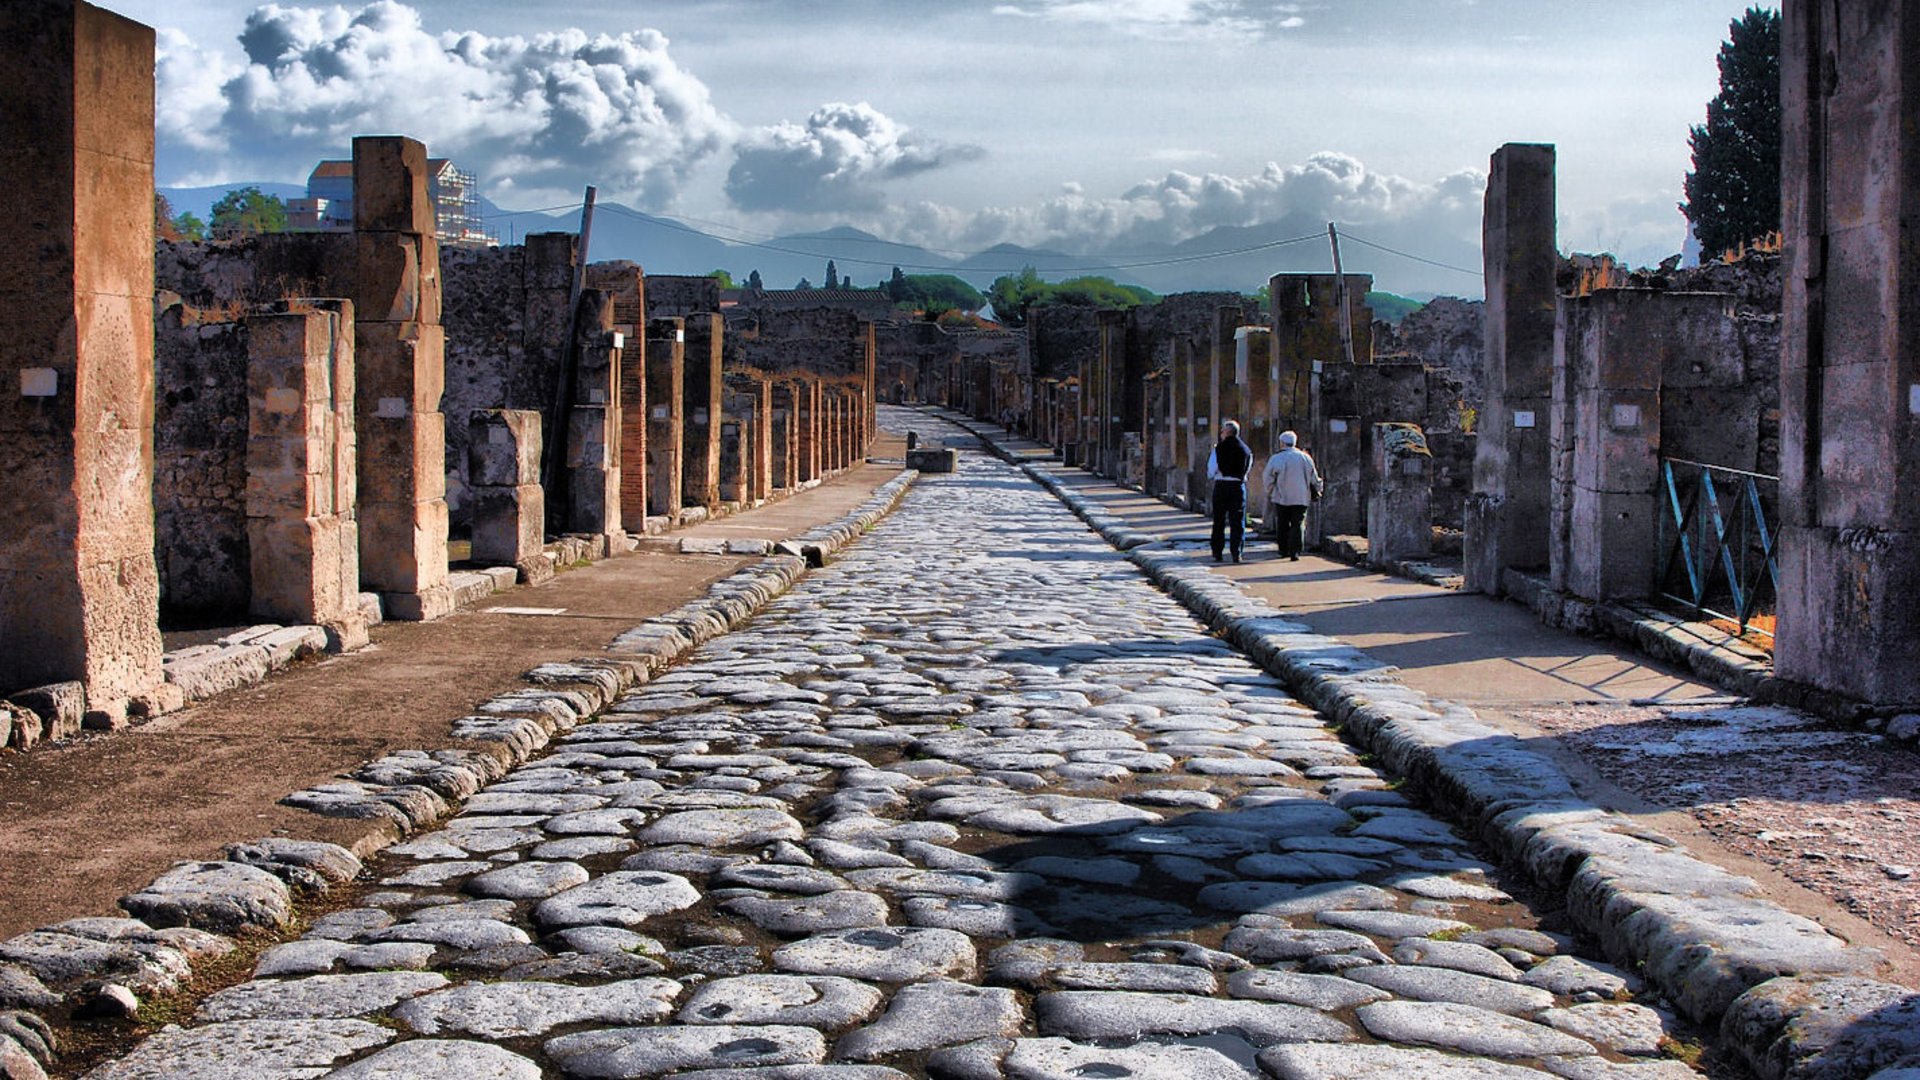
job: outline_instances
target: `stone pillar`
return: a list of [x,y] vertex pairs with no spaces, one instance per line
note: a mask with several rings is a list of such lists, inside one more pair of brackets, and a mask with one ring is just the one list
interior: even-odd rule
[[1468,499],[1465,517],[1465,581],[1468,589],[1500,596],[1506,569],[1538,570],[1548,566],[1549,462],[1547,421],[1551,395],[1557,256],[1555,236],[1555,151],[1551,145],[1507,144],[1493,154],[1484,207],[1483,242],[1486,294],[1484,400],[1478,428],[1473,494]]
[[471,561],[480,565],[512,565],[520,572],[520,581],[532,584],[553,577],[554,565],[544,557],[545,498],[540,476],[543,449],[541,415],[537,410],[486,410],[473,412],[469,425],[469,472],[474,504]]
[[749,426],[740,415],[729,410],[719,426],[720,452],[717,498],[721,504],[737,507],[747,503],[747,459],[750,452],[749,439]]
[[1661,416],[1663,371],[1687,367],[1690,357],[1721,352],[1735,324],[1732,298],[1721,294],[1609,290],[1560,299],[1551,430],[1552,466],[1551,570],[1553,587],[1596,601],[1641,598],[1655,591],[1660,570],[1659,516],[1667,511],[1660,497]]
[[368,642],[367,624],[359,606],[359,531],[356,519],[356,463],[354,317],[350,300],[285,301],[247,319],[249,420],[246,501],[252,615],[260,619],[324,627],[333,652],[359,648]]
[[1238,346],[1237,331],[1245,323],[1244,309],[1238,306],[1224,306],[1217,309],[1212,347],[1212,373],[1209,436],[1209,443],[1217,441],[1219,426],[1227,419],[1245,420],[1244,386],[1238,366]]
[[153,30],[73,0],[19,0],[0,9],[0,161],[8,183],[11,243],[0,267],[0,483],[0,694],[56,682],[81,682],[88,726],[117,727],[129,713],[157,712],[178,703],[178,693],[162,683],[153,507]]
[[621,416],[619,376],[624,355],[624,337],[614,330],[614,296],[594,288],[582,292],[575,322],[575,370],[573,403],[569,411],[565,453],[567,507],[565,518],[567,532],[603,537],[603,555],[611,552],[604,538],[622,532],[621,497]]
[[1920,591],[1920,279],[1920,52],[1920,5],[1910,0],[1870,0],[1834,6],[1791,0],[1783,6],[1783,211],[1786,246],[1782,404],[1780,585],[1775,663],[1779,676],[1882,706],[1920,706],[1920,619],[1913,614]]
[[1248,507],[1258,516],[1265,518],[1267,505],[1263,474],[1266,460],[1274,450],[1279,429],[1274,427],[1271,413],[1273,385],[1273,335],[1268,326],[1250,325],[1236,329],[1236,368],[1244,374],[1242,435],[1255,454],[1248,485]]
[[792,379],[780,379],[771,384],[771,405],[769,435],[769,473],[771,489],[784,491],[790,494],[795,486],[797,473],[795,419],[798,409],[798,382]]
[[719,426],[723,416],[722,361],[724,322],[719,314],[709,313],[685,316],[685,334],[683,395],[684,421],[683,504],[716,508],[719,502],[720,440]]
[[648,473],[647,500],[649,515],[669,517],[671,525],[682,507],[683,452],[684,324],[681,318],[650,319],[646,346],[647,468]]
[[765,500],[771,487],[771,434],[772,390],[769,380],[753,374],[728,372],[725,377],[725,410],[727,417],[739,417],[743,424],[743,501],[750,504]]
[[817,377],[803,376],[795,380],[795,407],[792,415],[795,434],[795,472],[796,484],[819,480],[821,473],[820,401],[821,386]]
[[356,417],[360,455],[373,464],[359,480],[362,582],[381,593],[386,616],[402,620],[432,620],[452,612],[456,603],[447,582],[448,511],[445,501],[445,431],[440,407],[445,374],[435,211],[428,194],[427,155],[421,142],[393,135],[353,139],[356,351]]
[[1183,504],[1190,505],[1192,464],[1193,374],[1189,343],[1185,337],[1176,337],[1171,344],[1171,365],[1169,371],[1169,433],[1171,444],[1171,456],[1169,464],[1169,493]]
[[874,404],[878,400],[877,363],[877,339],[875,323],[862,320],[859,324],[859,336],[864,375],[858,398],[859,410],[855,458],[865,459],[869,445],[877,432],[877,422]]
[[1137,416],[1141,409],[1129,409],[1129,402],[1139,399],[1142,387],[1127,378],[1127,335],[1128,313],[1120,310],[1101,310],[1099,314],[1102,392],[1099,407],[1103,421],[1100,431],[1100,460],[1102,474],[1124,481],[1126,472],[1123,444],[1130,411]]
[[1176,371],[1184,369],[1184,408],[1181,436],[1186,451],[1187,487],[1187,509],[1203,513],[1209,508],[1210,486],[1206,478],[1206,464],[1211,447],[1212,416],[1211,363],[1210,349],[1183,335],[1175,340]]
[[1316,440],[1318,445],[1309,448],[1324,479],[1324,495],[1310,510],[1316,537],[1364,534],[1367,527],[1367,506],[1363,495],[1368,464],[1367,430],[1358,416],[1337,416],[1326,418],[1325,429]]
[[1369,562],[1380,567],[1404,559],[1423,559],[1431,555],[1430,471],[1431,457],[1423,431],[1417,424],[1389,422],[1373,424],[1367,518]]
[[[650,338],[639,342],[626,342],[619,361],[620,486],[619,491],[622,528],[635,533],[644,532],[649,509],[650,464],[648,455],[651,418],[648,399],[649,356],[656,344]],[[653,334],[652,328],[643,323],[635,332],[644,337]]]

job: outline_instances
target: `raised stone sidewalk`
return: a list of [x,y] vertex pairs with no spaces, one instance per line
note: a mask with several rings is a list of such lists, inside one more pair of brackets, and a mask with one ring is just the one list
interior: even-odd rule
[[1394,667],[1280,612],[1158,531],[1146,531],[1087,490],[1113,486],[1047,461],[1037,445],[939,410],[1049,490],[1174,597],[1282,680],[1291,691],[1343,725],[1344,733],[1424,790],[1551,897],[1562,897],[1576,929],[1600,942],[1612,960],[1649,978],[1691,1019],[1714,1029],[1761,1078],[1867,1076],[1907,1080],[1909,1069],[1920,1069],[1920,996],[1912,988],[1870,977],[1886,970],[1886,958],[1874,949],[1849,945],[1813,920],[1764,899],[1755,882],[1702,860],[1668,836],[1579,796],[1558,760],[1527,747],[1511,731],[1483,724],[1471,709],[1407,686]]

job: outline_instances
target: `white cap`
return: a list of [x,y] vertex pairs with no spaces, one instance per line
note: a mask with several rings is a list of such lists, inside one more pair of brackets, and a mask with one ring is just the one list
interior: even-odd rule
[[1298,440],[1297,435],[1294,431],[1289,430],[1282,432],[1279,436],[1279,442],[1282,447],[1290,448],[1295,446]]

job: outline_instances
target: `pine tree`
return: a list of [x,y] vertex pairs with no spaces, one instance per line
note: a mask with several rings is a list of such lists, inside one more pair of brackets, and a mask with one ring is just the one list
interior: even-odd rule
[[748,283],[748,287],[754,291],[763,291],[763,282],[759,271],[755,269],[750,272]]
[[1691,128],[1689,138],[1694,168],[1684,179],[1686,202],[1680,206],[1708,258],[1780,228],[1780,14],[1753,7],[1730,25],[1729,38],[1719,50],[1720,93],[1707,105],[1707,123]]
[[832,290],[840,288],[840,281],[835,263],[830,259],[827,264],[825,283],[825,289]]

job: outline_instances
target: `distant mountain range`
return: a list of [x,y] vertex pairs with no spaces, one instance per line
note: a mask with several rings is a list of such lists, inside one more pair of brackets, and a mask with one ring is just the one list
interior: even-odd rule
[[[593,260],[628,259],[657,274],[702,274],[722,268],[742,282],[756,269],[768,288],[790,288],[804,278],[816,286],[824,285],[827,260],[833,260],[841,276],[863,286],[886,280],[896,265],[908,273],[951,273],[984,290],[995,278],[1031,266],[1049,281],[1090,274],[1146,287],[1158,293],[1204,290],[1256,291],[1278,272],[1328,272],[1332,269],[1325,222],[1294,216],[1255,226],[1218,228],[1176,244],[1133,245],[1127,249],[1078,255],[1005,243],[964,257],[890,241],[850,226],[756,240],[728,241],[681,221],[606,202],[597,204],[590,241]],[[1437,293],[1478,298],[1482,289],[1476,277],[1419,263],[1357,244],[1343,245],[1343,262],[1348,272],[1374,273],[1377,287],[1423,300]],[[480,211],[505,244],[519,242],[530,232],[578,230],[578,210],[553,213],[505,211],[483,198]],[[190,210],[204,219],[220,196],[244,183],[206,187],[160,189],[177,213]],[[1481,257],[1477,246],[1455,242],[1438,250],[1421,250],[1422,258],[1464,267],[1478,267]],[[302,185],[257,183],[262,192],[284,198],[303,196]]]

